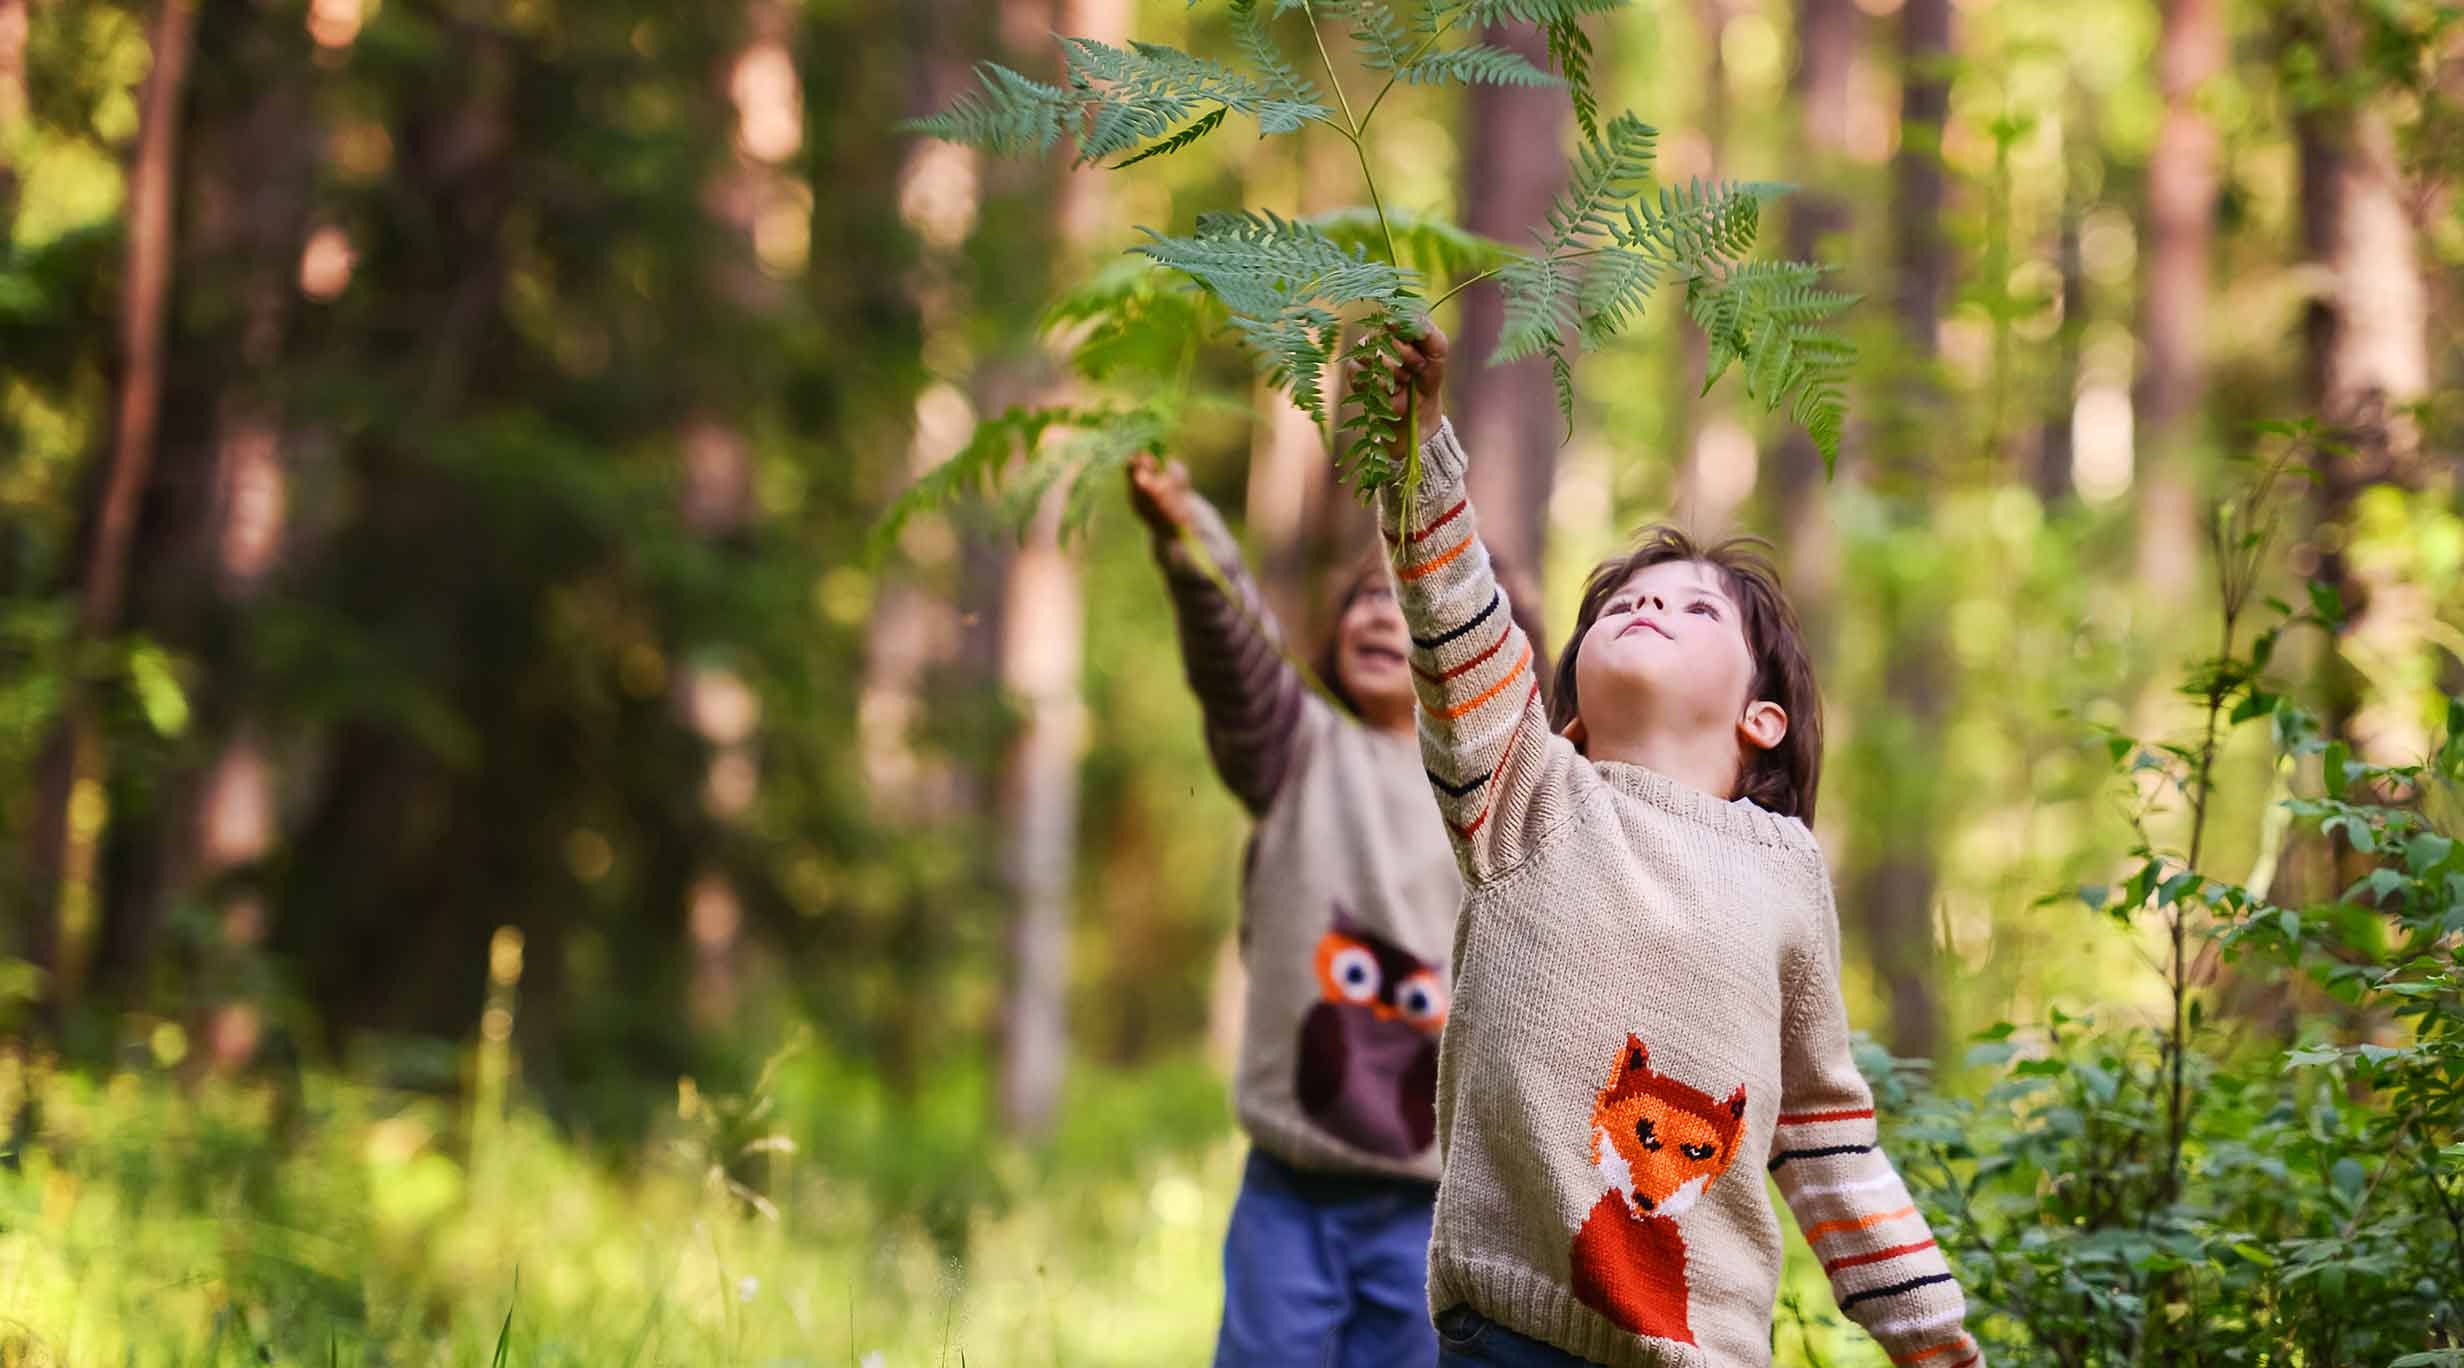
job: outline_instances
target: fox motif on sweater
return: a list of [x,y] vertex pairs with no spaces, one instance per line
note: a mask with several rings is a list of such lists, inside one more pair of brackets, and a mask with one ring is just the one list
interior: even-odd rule
[[1592,1112],[1591,1159],[1608,1186],[1573,1238],[1571,1259],[1575,1297],[1632,1333],[1691,1344],[1685,1243],[1677,1221],[1729,1167],[1742,1129],[1747,1092],[1741,1084],[1723,1101],[1649,1068],[1648,1047],[1630,1033]]

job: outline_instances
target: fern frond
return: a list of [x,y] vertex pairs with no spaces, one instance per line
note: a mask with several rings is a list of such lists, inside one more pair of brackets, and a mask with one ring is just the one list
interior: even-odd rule
[[1414,45],[1385,0],[1322,0],[1322,8],[1330,15],[1349,24],[1349,35],[1360,50],[1362,63],[1373,71],[1398,72],[1410,62]]
[[1070,371],[1091,382],[1136,379],[1167,385],[1175,380],[1194,345],[1223,321],[1220,307],[1211,297],[1141,256],[1125,255],[1058,299],[1047,311],[1042,323],[1067,351]]
[[1466,22],[1475,26],[1513,22],[1545,25],[1577,20],[1586,15],[1608,12],[1626,7],[1628,0],[1471,0],[1460,6]]
[[1544,254],[1517,258],[1499,269],[1497,277],[1503,296],[1503,317],[1499,339],[1491,358],[1492,364],[1504,364],[1563,349],[1566,333],[1577,319],[1573,283],[1564,267],[1554,257]]
[[1464,47],[1432,52],[1397,71],[1397,79],[1407,84],[1449,83],[1539,87],[1561,85],[1559,78],[1535,66],[1522,55],[1511,50],[1484,44],[1474,44]]
[[971,494],[989,493],[1020,450],[1033,451],[1049,428],[1101,422],[1103,416],[1065,408],[1013,407],[997,418],[979,423],[966,446],[919,479],[887,508],[871,529],[865,553],[867,562],[878,565],[914,516],[948,507]]
[[1657,131],[1627,112],[1611,120],[1599,138],[1588,141],[1578,154],[1566,188],[1551,205],[1548,214],[1548,234],[1541,238],[1543,253],[1554,254],[1568,250],[1589,237],[1612,237],[1618,225],[1619,205],[1644,189],[1655,157]]
[[1670,264],[1697,273],[1718,272],[1750,253],[1758,234],[1761,206],[1785,191],[1785,187],[1760,182],[1706,181],[1696,178],[1679,188],[1662,187],[1655,201],[1645,197],[1625,205],[1624,221],[1613,234],[1620,244],[1654,253]]
[[1854,296],[1819,288],[1820,267],[1797,262],[1751,262],[1717,276],[1700,276],[1689,282],[1687,307],[1707,341],[1706,387],[1733,363],[1744,363],[1748,397],[1760,400],[1767,411],[1789,403],[1791,418],[1806,430],[1829,465],[1835,462],[1845,422],[1845,376],[1856,355],[1852,344],[1820,329],[1819,324],[1854,301]]
[[1587,139],[1598,139],[1597,102],[1593,87],[1591,65],[1593,49],[1590,39],[1577,21],[1570,18],[1546,23],[1542,26],[1548,55],[1569,92],[1570,102],[1579,127]]
[[1074,127],[1081,102],[1069,92],[1031,79],[998,64],[985,62],[977,64],[978,88],[961,93],[948,109],[929,117],[905,121],[899,128],[1001,155],[1048,151],[1061,135]]
[[1585,347],[1602,347],[1642,311],[1644,300],[1659,283],[1665,270],[1661,261],[1643,253],[1611,248],[1588,259],[1576,299],[1577,326]]
[[[1259,0],[1234,0],[1232,8],[1236,41],[1244,57],[1261,75],[1270,92],[1289,101],[1324,109],[1319,88],[1285,57],[1267,30],[1268,16],[1259,9]],[[1273,13],[1279,17],[1287,7],[1279,3]]]
[[1267,213],[1232,212],[1201,215],[1193,237],[1169,237],[1144,228],[1148,241],[1135,250],[1196,280],[1227,307],[1234,327],[1272,384],[1290,388],[1296,404],[1324,424],[1323,374],[1341,330],[1339,310],[1364,303],[1399,313],[1420,288],[1418,274],[1369,257],[1357,244],[1348,249],[1316,227]]
[[1158,156],[1167,156],[1182,150],[1219,128],[1228,113],[1227,107],[1219,106],[1170,138],[1150,146],[1136,155],[1114,164],[1111,169],[1118,170]]
[[[1402,264],[1426,277],[1458,278],[1490,270],[1519,254],[1512,246],[1439,219],[1398,208],[1388,208],[1384,228],[1390,230]],[[1373,208],[1356,206],[1310,215],[1302,220],[1349,250],[1382,251],[1387,239]]]
[[1548,355],[1555,398],[1565,429],[1562,440],[1570,440],[1573,432],[1575,401],[1570,363],[1561,350],[1552,350]]

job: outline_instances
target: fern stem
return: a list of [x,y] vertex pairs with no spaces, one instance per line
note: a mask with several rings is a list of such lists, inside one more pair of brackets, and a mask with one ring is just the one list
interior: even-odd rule
[[[1464,289],[1498,274],[1502,267],[1492,267],[1465,278],[1452,286],[1426,307],[1428,312],[1432,314]],[[1562,262],[1576,260],[1608,250],[1604,247],[1593,247],[1557,254],[1548,259],[1553,262]]]
[[1465,278],[1449,288],[1428,306],[1428,312],[1432,314],[1464,289],[1496,275],[1501,268],[1492,267]]
[[1363,110],[1359,122],[1364,126],[1399,80],[1403,71],[1409,68],[1430,51],[1444,34],[1451,29],[1459,15],[1449,16],[1391,73]]
[[1400,267],[1400,258],[1362,138],[1365,119],[1354,116],[1319,27],[1313,7],[1304,0],[1303,9],[1309,24],[1312,38],[1345,121],[1343,132],[1353,147],[1363,173],[1364,182],[1385,243],[1389,264]]

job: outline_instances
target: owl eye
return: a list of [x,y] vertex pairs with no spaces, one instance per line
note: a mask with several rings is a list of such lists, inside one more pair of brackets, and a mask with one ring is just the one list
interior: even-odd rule
[[1380,974],[1375,956],[1366,947],[1348,946],[1333,954],[1329,966],[1332,985],[1345,1000],[1356,1003],[1369,1003],[1377,997],[1380,985]]
[[1705,1143],[1697,1144],[1689,1143],[1680,1145],[1681,1152],[1686,1158],[1697,1161],[1708,1160],[1716,1153],[1716,1145]]
[[1446,1017],[1448,1005],[1446,996],[1435,975],[1423,969],[1405,980],[1395,997],[1395,1007],[1404,1019],[1416,1025],[1432,1028],[1442,1025]]

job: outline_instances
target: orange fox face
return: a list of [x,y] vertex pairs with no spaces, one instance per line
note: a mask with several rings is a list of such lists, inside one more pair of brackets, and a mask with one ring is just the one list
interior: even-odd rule
[[1631,1033],[1607,1084],[1598,1095],[1593,1112],[1592,1161],[1612,1188],[1626,1196],[1638,1216],[1672,1218],[1682,1214],[1729,1165],[1742,1129],[1747,1094],[1742,1084],[1723,1101],[1648,1068],[1648,1048]]

